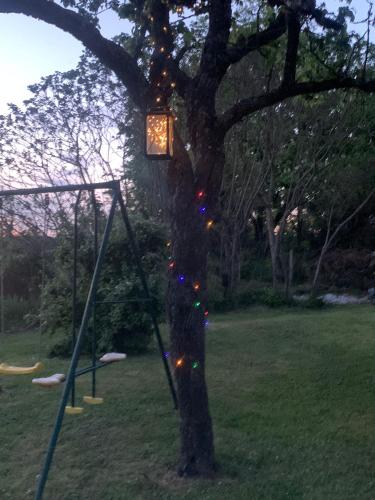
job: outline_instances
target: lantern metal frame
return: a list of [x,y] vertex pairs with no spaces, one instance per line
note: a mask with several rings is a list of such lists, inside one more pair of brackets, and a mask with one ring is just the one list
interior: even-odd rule
[[[172,159],[173,155],[173,142],[174,138],[173,127],[173,117],[171,111],[169,107],[154,107],[156,108],[151,108],[146,112],[144,122],[144,152],[147,159],[154,160],[168,160]],[[148,153],[147,144],[148,139],[147,133],[148,129],[147,124],[149,116],[153,116],[156,115],[166,115],[167,118],[166,123],[167,128],[166,132],[167,136],[166,148],[166,152],[161,154],[152,154]]]

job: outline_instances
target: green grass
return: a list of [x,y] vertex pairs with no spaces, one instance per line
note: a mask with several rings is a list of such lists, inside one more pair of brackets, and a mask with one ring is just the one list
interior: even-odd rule
[[[207,334],[208,352],[208,381],[219,471],[216,480],[179,479],[174,473],[178,451],[178,418],[172,408],[160,361],[155,353],[129,359],[98,372],[100,392],[106,399],[102,407],[88,407],[82,416],[66,416],[46,491],[45,500],[91,499],[95,500],[180,499],[246,500],[275,499],[373,500],[375,496],[375,309],[370,306],[348,306],[319,311],[251,309],[247,311],[215,317]],[[60,390],[44,390],[31,386],[29,377],[1,378],[0,406],[0,499],[20,500],[32,498],[36,479],[51,430],[60,394]],[[38,347],[38,337],[31,334],[12,334],[0,340],[1,358],[10,362],[30,364]],[[59,371],[66,368],[66,361],[47,360],[47,371]],[[90,389],[88,376],[78,378],[78,391],[81,396]]]

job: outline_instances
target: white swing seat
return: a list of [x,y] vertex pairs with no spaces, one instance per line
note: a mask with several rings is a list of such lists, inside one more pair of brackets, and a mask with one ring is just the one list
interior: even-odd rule
[[34,373],[42,369],[43,368],[43,364],[41,362],[37,362],[34,366],[28,367],[15,366],[9,365],[6,363],[1,363],[0,366],[0,374],[3,375],[25,375]]
[[126,358],[126,354],[125,353],[121,353],[111,352],[112,353],[107,353],[102,356],[99,360],[101,362],[105,363],[109,363],[121,361],[125,359]]
[[34,378],[31,383],[44,387],[52,387],[60,384],[64,382],[66,378],[64,374],[61,374],[57,373],[48,377],[40,378]]

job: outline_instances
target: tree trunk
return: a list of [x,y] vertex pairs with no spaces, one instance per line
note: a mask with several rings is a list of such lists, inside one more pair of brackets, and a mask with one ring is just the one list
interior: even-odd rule
[[279,247],[280,249],[279,240],[279,235],[275,234],[275,230],[273,218],[272,214],[272,210],[269,206],[266,209],[266,214],[268,237],[271,258],[272,272],[272,276],[273,284],[272,282],[273,289],[277,289],[278,283],[278,278],[280,274],[280,268]]
[[234,220],[228,220],[223,222],[223,228],[221,240],[221,272],[223,284],[225,289],[224,298],[234,298],[240,282],[241,260],[241,236],[238,226]]
[[[198,166],[193,170],[185,168],[178,162],[169,174],[172,199],[171,221],[172,237],[172,253],[169,265],[169,280],[167,305],[171,342],[171,356],[176,381],[180,415],[180,426],[181,448],[178,474],[186,476],[198,474],[210,478],[215,471],[214,447],[212,425],[209,408],[205,374],[205,328],[207,305],[207,263],[209,232],[207,223],[211,218],[216,206],[221,179],[216,183],[209,184],[197,176]],[[211,151],[209,156],[205,160],[206,164],[216,167],[224,164],[224,154],[222,150],[217,156]],[[204,196],[196,195],[202,191]]]
[[[180,415],[181,451],[179,469],[180,475],[211,475],[214,470],[214,452],[212,427],[205,378],[205,325],[207,269],[208,238],[199,213],[197,214],[193,203],[192,207],[175,207],[173,222],[173,267],[170,271],[168,306],[172,351],[172,361],[175,368]],[[199,290],[194,290],[194,286],[200,286]]]

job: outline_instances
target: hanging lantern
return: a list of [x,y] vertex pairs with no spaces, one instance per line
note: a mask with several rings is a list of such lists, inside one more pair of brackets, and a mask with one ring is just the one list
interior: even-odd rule
[[147,158],[151,159],[164,160],[170,159],[173,155],[173,118],[169,109],[167,108],[155,108],[148,112],[147,111],[145,125],[146,149],[145,153]]

